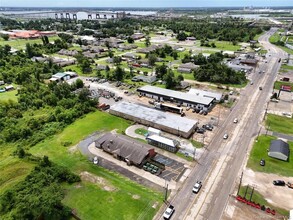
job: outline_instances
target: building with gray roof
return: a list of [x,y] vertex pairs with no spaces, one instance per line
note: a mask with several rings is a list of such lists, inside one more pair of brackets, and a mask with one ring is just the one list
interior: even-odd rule
[[288,160],[290,152],[289,148],[289,144],[279,139],[277,140],[272,140],[270,146],[268,154],[268,156],[281,160],[286,161]]
[[186,118],[170,113],[169,113],[152,108],[147,107],[140,105],[128,102],[120,102],[110,107],[109,113],[121,117],[152,127],[174,134],[180,136],[187,138],[191,136],[197,126],[198,121]]
[[210,97],[206,97],[195,95],[190,93],[186,93],[172,90],[156,87],[154,86],[146,85],[136,90],[141,94],[139,95],[150,97],[148,98],[156,99],[160,101],[169,101],[178,103],[184,105],[184,106],[195,107],[198,105],[201,105],[209,109],[212,107],[215,101],[215,98]]
[[148,136],[147,135],[146,139],[150,145],[152,145],[166,150],[174,153],[178,151],[179,147],[179,142],[175,140],[170,139],[156,134],[153,134]]
[[95,145],[96,147],[101,148],[106,152],[112,154],[115,158],[126,161],[128,165],[132,165],[139,166],[145,161],[149,158],[153,157],[156,154],[153,148],[152,148],[148,145],[122,135],[109,133],[106,133],[95,141]]

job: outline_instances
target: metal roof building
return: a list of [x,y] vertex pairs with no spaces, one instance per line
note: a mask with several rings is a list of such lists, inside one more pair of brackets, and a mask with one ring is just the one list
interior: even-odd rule
[[187,138],[193,133],[198,123],[196,120],[186,118],[170,113],[165,112],[152,108],[147,107],[140,105],[128,102],[120,102],[110,107],[112,108],[108,111],[112,114],[121,117],[152,127],[163,130],[167,132]]
[[180,103],[186,106],[195,107],[195,105],[200,104],[205,106],[206,107],[211,107],[215,100],[215,98],[214,98],[199,96],[193,94],[181,92],[176,91],[157,87],[148,85],[146,85],[136,90],[142,95],[147,96],[151,98],[158,99],[161,101],[167,100],[168,101],[174,101],[178,103]]
[[178,150],[179,146],[179,142],[175,140],[170,139],[165,137],[154,134],[149,136],[145,139],[147,140],[149,144],[156,146],[160,148],[162,148],[171,152],[176,152]]
[[212,98],[217,99],[215,100],[219,102],[222,98],[223,94],[221,93],[207,91],[203,90],[195,89],[191,88],[188,93],[198,96],[210,98]]
[[289,144],[279,139],[277,140],[272,140],[270,146],[268,154],[268,156],[285,161],[287,161],[289,157],[290,152],[289,148]]

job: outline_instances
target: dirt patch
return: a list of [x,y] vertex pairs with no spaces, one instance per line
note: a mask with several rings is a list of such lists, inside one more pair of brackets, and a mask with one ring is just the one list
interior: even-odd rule
[[155,202],[152,207],[152,208],[156,209],[159,203],[157,202]]
[[139,195],[133,195],[132,198],[137,200],[141,198],[140,197]]
[[115,191],[116,189],[115,187],[111,186],[108,182],[108,181],[101,177],[99,177],[95,175],[85,171],[85,172],[80,173],[80,178],[81,176],[82,181],[87,181],[95,184],[99,186],[106,191]]
[[288,210],[292,209],[293,205],[292,195],[293,191],[293,189],[291,189],[286,186],[276,186],[272,184],[273,180],[283,180],[286,182],[291,181],[292,183],[292,178],[280,176],[275,174],[270,174],[258,172],[255,172],[250,169],[246,169],[244,172],[242,185],[246,185],[248,184],[253,187],[260,193],[262,194],[265,199],[273,205],[277,207],[279,207]]
[[82,187],[80,183],[79,182],[76,186],[75,184],[75,188],[81,188]]
[[69,153],[75,153],[78,149],[78,145],[75,145],[73,146],[68,149]]

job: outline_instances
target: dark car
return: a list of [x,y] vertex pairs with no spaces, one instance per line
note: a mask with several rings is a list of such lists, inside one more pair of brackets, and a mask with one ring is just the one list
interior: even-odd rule
[[274,180],[273,183],[274,185],[279,186],[285,186],[285,182],[282,180]]
[[206,129],[200,128],[199,129],[198,128],[196,132],[202,134],[204,134],[205,130]]
[[265,160],[263,159],[260,160],[260,165],[263,166],[265,166]]

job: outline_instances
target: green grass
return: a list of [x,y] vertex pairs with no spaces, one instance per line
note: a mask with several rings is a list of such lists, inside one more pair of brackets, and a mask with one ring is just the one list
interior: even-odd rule
[[275,43],[281,40],[281,36],[277,33],[279,32],[274,33],[269,39],[270,44],[271,43]]
[[264,32],[260,33],[262,34],[258,34],[254,36],[253,40],[257,41],[261,35],[263,35]]
[[188,161],[193,161],[193,157],[191,157],[180,152],[178,152],[175,154],[179,157],[184,159]]
[[216,46],[215,50],[216,49],[224,50],[235,51],[236,51],[240,49],[242,47],[239,45],[234,45],[230,42],[224,41],[216,41],[214,42]]
[[[106,191],[101,184],[95,183],[85,180],[79,184],[66,186],[66,196],[64,199],[64,203],[77,211],[77,215],[82,219],[141,219],[152,219],[154,215],[162,203],[163,193],[159,193],[145,188],[116,173],[107,170],[99,166],[95,166],[85,157],[79,151],[71,152],[65,147],[61,143],[69,142],[75,145],[81,140],[90,134],[96,131],[109,131],[115,129],[120,133],[126,129],[130,124],[130,122],[120,118],[110,115],[106,113],[97,111],[89,114],[70,125],[61,133],[38,144],[29,151],[37,156],[47,155],[54,162],[70,169],[74,173],[79,174],[85,171],[102,179],[106,186],[113,188],[113,191]],[[151,206],[158,201],[158,205],[155,210]],[[138,200],[132,197],[137,194]]]
[[[248,167],[255,171],[268,173],[272,173],[284,176],[293,176],[293,146],[293,142],[288,142],[290,146],[290,151],[289,162],[283,161],[269,157],[268,154],[267,149],[269,149],[270,144],[271,140],[275,140],[276,138],[277,137],[261,135],[263,136],[259,136],[257,142],[254,142],[254,145],[250,154],[249,161],[248,159],[247,167]],[[261,159],[265,159],[266,164],[264,165],[266,166],[260,166],[259,164]]]
[[[40,39],[20,39],[16,40],[2,41],[0,41],[0,45],[2,46],[6,45],[10,45],[12,48],[19,49],[24,49],[26,44],[28,43],[33,44],[42,44],[42,40]],[[51,43],[55,40],[60,38],[57,36],[51,36],[53,37],[49,37],[50,44]]]
[[139,128],[135,130],[135,133],[141,135],[145,136],[148,132],[146,129],[143,128]]
[[[255,189],[254,190],[251,201],[255,202],[256,204],[265,205],[265,206],[271,208],[269,209],[274,209],[276,212],[285,216],[288,216],[289,212],[286,210],[282,209],[278,207],[276,207],[271,204]],[[245,186],[241,186],[239,194],[240,196],[244,197],[246,190],[247,187]],[[246,198],[247,199],[249,200],[250,198],[250,193],[252,192],[252,188],[249,186],[247,191]]]
[[17,91],[18,90],[11,90],[13,91],[9,91],[1,93],[0,94],[0,101],[9,101],[7,100],[17,101],[17,95],[16,97]]
[[201,148],[205,145],[203,143],[196,141],[192,139],[191,140],[192,145],[196,148]]
[[293,66],[289,66],[289,65],[282,64],[281,69],[286,70],[293,70]]
[[272,114],[268,114],[267,117],[266,124],[267,128],[269,125],[269,129],[273,131],[281,133],[286,134],[292,135],[293,133],[293,119],[291,118],[281,116]]
[[23,180],[30,172],[33,168],[35,165],[25,160],[21,160],[14,156],[13,155],[13,151],[15,150],[15,146],[13,145],[3,144],[0,147],[0,195],[7,190],[14,186],[19,182]]
[[282,85],[286,85],[291,86],[291,91],[293,91],[293,83],[289,82],[277,81],[274,83],[274,89],[280,90],[278,89],[280,89]]

